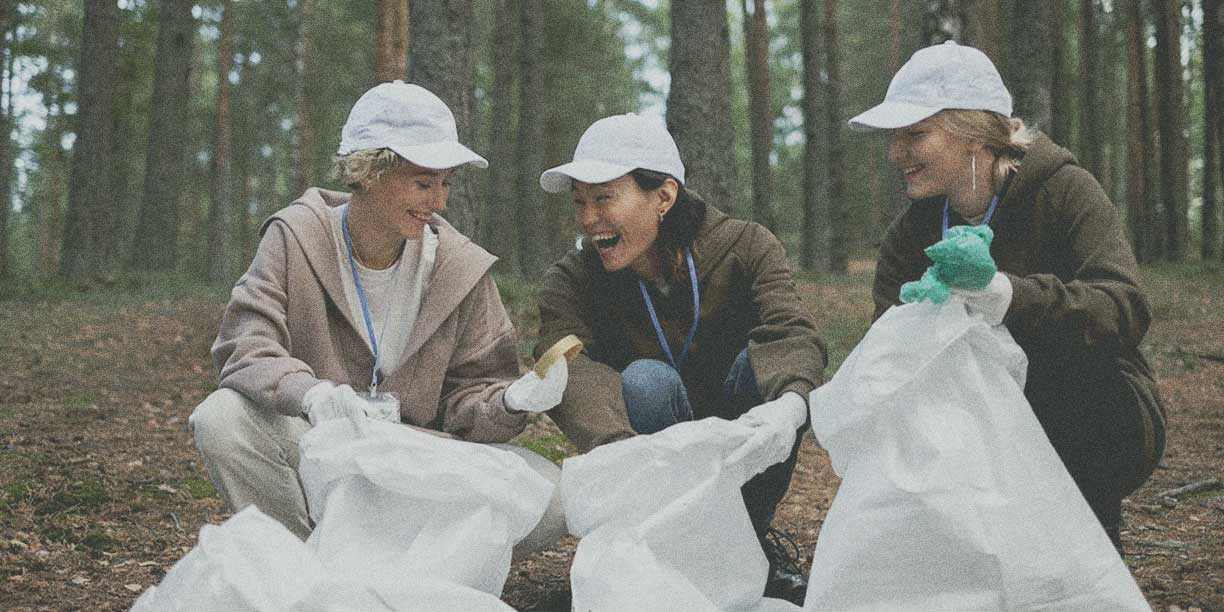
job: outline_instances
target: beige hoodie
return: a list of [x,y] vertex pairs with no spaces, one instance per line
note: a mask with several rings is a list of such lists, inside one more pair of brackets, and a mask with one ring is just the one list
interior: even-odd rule
[[[327,209],[348,202],[349,194],[312,188],[289,206],[272,215],[263,225],[261,243],[248,270],[233,288],[211,356],[220,372],[220,386],[238,391],[264,410],[287,415],[300,414],[305,392],[323,380],[364,390],[375,360],[347,306]],[[439,241],[432,279],[397,370],[383,373],[380,389],[399,394],[403,422],[476,442],[504,442],[522,431],[527,418],[507,412],[502,399],[505,388],[519,375],[516,335],[489,271],[496,259],[436,215],[430,224]]]

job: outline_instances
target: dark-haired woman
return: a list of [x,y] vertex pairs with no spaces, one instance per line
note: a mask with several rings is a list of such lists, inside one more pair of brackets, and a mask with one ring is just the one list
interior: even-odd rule
[[[813,321],[798,299],[785,251],[776,237],[759,224],[733,219],[713,208],[684,186],[684,168],[675,144],[660,117],[627,113],[596,121],[581,137],[572,162],[544,172],[539,182],[546,192],[572,192],[576,224],[583,235],[577,248],[547,270],[539,300],[541,319],[537,355],[570,333],[584,341],[585,351],[570,364],[569,382],[561,404],[548,414],[582,451],[640,433],[649,434],[679,422],[710,417],[734,419],[767,400],[804,404],[809,392],[821,383],[826,354]],[[768,595],[800,601],[807,583],[767,534],[775,509],[788,488],[799,443],[788,459],[747,482],[743,490],[746,507],[771,564]]]

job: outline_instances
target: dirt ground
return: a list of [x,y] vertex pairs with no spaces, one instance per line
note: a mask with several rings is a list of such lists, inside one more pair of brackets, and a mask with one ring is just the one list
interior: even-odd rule
[[[229,514],[210,486],[184,426],[191,408],[212,390],[216,378],[207,356],[224,300],[218,294],[162,300],[128,298],[0,302],[0,593],[0,611],[124,610],[192,547],[202,524],[222,522]],[[1168,275],[1148,282],[1157,317],[1145,349],[1157,368],[1168,411],[1168,447],[1163,464],[1146,485],[1125,502],[1127,563],[1156,611],[1224,610],[1224,490],[1217,488],[1172,499],[1160,493],[1190,483],[1224,477],[1224,286],[1218,273],[1207,282]],[[790,490],[779,511],[778,520],[809,556],[838,485],[825,454],[807,441]],[[565,593],[574,542],[566,539],[559,547],[514,564],[503,598],[517,609],[556,609]],[[824,325],[846,327],[846,320],[867,318],[864,286],[802,284],[802,293]],[[563,446],[551,425],[541,418],[525,435],[541,444]],[[843,356],[857,339],[854,331],[841,331],[833,353]]]

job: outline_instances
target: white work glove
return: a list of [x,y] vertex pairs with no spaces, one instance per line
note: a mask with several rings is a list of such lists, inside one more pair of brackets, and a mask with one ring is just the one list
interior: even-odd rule
[[317,425],[324,421],[341,418],[361,417],[365,418],[367,414],[367,402],[363,399],[348,385],[335,386],[329,382],[323,382],[311,388],[303,398],[303,411],[312,425]]
[[508,409],[520,412],[542,412],[557,406],[560,402],[568,381],[568,368],[566,359],[562,358],[556,360],[549,368],[542,380],[533,370],[528,372],[509,386],[504,393],[504,403]]
[[1013,287],[1008,277],[1004,273],[996,272],[986,287],[977,290],[952,287],[951,294],[963,300],[970,314],[979,316],[992,326],[1001,324],[1007,312],[1013,297]]
[[774,460],[766,459],[769,463],[762,467],[784,460],[789,454],[798,430],[807,421],[808,409],[802,396],[795,392],[786,392],[774,400],[760,404],[734,421],[750,427],[755,430],[751,437],[727,459],[728,464],[751,457],[768,449],[773,449],[775,454],[782,453]]

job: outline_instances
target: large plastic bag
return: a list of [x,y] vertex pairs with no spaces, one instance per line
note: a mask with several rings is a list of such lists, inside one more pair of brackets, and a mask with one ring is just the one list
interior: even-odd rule
[[282,525],[250,505],[220,525],[205,525],[200,531],[199,543],[172,567],[158,586],[149,587],[133,605],[132,612],[332,612],[403,612],[445,610],[505,612],[512,608],[487,593],[449,584],[406,581],[380,593],[363,584],[339,577],[322,563],[306,545]]
[[500,595],[509,571],[512,548],[538,523],[548,505],[554,486],[515,454],[486,445],[445,439],[395,424],[367,419],[336,419],[312,428],[299,441],[300,457],[299,474],[316,527],[307,542],[332,570],[383,590],[410,578],[438,580]]
[[1047,439],[1023,394],[1027,359],[1006,329],[967,314],[963,301],[956,297],[942,304],[918,303],[891,308],[874,324],[831,381],[813,392],[813,431],[830,456],[833,468],[843,479],[818,538],[804,611],[1003,611],[1082,612],[1150,610],[1133,579]]
[[640,436],[603,446],[564,462],[561,479],[562,495],[569,531],[580,539],[571,569],[573,609],[598,612],[651,611],[685,612],[798,611],[798,606],[779,600],[762,598],[768,566],[745,509],[740,488],[749,478],[787,457],[805,417],[801,404],[792,414],[775,406],[758,407],[735,422],[714,418],[674,425],[656,434]]

